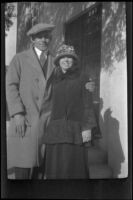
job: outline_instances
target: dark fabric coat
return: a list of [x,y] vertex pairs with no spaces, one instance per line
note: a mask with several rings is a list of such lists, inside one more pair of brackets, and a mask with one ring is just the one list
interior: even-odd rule
[[[51,75],[54,67],[53,64],[53,59],[52,55],[48,54],[47,71],[47,76],[45,77],[41,66],[33,49],[33,48],[28,50],[20,53],[16,55],[12,60],[7,73],[6,80],[6,95],[10,117],[11,117],[10,124],[7,131],[7,162],[8,168],[16,166],[17,167],[29,167],[38,166],[40,161],[39,160],[40,152],[39,148],[40,148],[41,135],[44,131],[40,131],[41,127],[43,130],[45,123],[49,117],[50,112],[48,104],[49,104],[49,99],[50,91],[51,83],[50,85]],[[13,116],[18,113],[23,113],[27,119],[30,126],[27,126],[26,130],[25,137],[19,138],[16,134],[14,121]],[[47,109],[41,116],[41,110],[42,100]]]
[[82,144],[82,137],[81,132],[84,130],[91,129],[96,126],[96,122],[93,108],[92,93],[85,89],[85,84],[88,80],[87,81],[88,77],[87,77],[83,74],[81,75],[78,69],[74,69],[76,70],[69,71],[65,74],[60,73],[60,74],[55,80],[53,84],[52,94],[51,111],[51,115],[50,122],[48,126],[47,130],[44,135],[44,143],[50,144],[61,143],[67,143]]

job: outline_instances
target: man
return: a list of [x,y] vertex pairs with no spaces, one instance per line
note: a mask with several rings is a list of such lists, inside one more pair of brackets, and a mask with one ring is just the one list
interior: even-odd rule
[[[16,54],[12,60],[7,73],[6,82],[6,95],[7,101],[10,117],[10,125],[8,129],[7,140],[7,163],[8,169],[14,168],[15,179],[31,179],[33,170],[34,167],[39,167],[43,159],[44,153],[44,149],[41,149],[43,142],[43,134],[46,123],[47,124],[50,114],[50,108],[49,103],[51,87],[52,73],[54,68],[53,63],[53,57],[49,50],[49,46],[51,39],[51,34],[55,27],[54,25],[50,24],[39,23],[30,29],[27,34],[31,39],[32,45],[30,49],[26,51]],[[93,85],[87,83],[85,88],[92,92],[94,89]]]
[[7,144],[7,162],[8,168],[14,167],[15,171],[15,179],[29,179],[31,176],[32,168],[39,165],[39,159],[38,152],[39,154],[38,137],[38,133],[39,131],[38,124],[41,108],[42,98],[45,102],[44,93],[45,97],[49,95],[48,91],[45,95],[47,84],[50,79],[52,73],[53,67],[53,58],[49,50],[49,45],[51,38],[51,34],[55,26],[50,24],[39,23],[31,28],[27,34],[31,38],[32,46],[29,50],[16,54],[12,60],[7,73],[6,82],[6,94],[9,112],[11,121],[8,131]]

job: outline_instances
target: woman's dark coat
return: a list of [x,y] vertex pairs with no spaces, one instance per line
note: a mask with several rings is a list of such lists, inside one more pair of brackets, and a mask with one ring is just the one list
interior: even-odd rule
[[47,130],[44,135],[44,143],[49,144],[68,143],[81,144],[83,143],[81,131],[91,129],[96,126],[96,122],[93,107],[92,93],[85,89],[85,84],[88,80],[87,81],[88,77],[85,76],[80,74],[78,69],[73,70],[75,71],[69,71],[65,74],[64,74],[59,71],[58,76],[55,80],[53,84],[52,95],[51,109],[52,111],[49,125],[48,126]]

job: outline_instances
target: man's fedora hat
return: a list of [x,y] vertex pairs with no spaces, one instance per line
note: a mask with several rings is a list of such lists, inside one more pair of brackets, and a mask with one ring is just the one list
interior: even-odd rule
[[57,67],[59,60],[60,59],[64,57],[71,57],[77,62],[79,60],[77,54],[76,55],[75,50],[73,46],[71,45],[62,44],[58,49],[54,60],[54,63]]
[[40,32],[51,31],[55,28],[55,25],[52,24],[40,23],[35,25],[27,32],[27,36],[35,35],[36,34]]

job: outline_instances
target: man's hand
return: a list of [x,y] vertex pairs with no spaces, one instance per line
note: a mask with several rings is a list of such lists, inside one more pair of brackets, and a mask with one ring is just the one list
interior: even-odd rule
[[82,135],[83,143],[91,141],[91,130],[90,129],[88,130],[82,131]]
[[24,137],[25,133],[26,125],[26,121],[24,116],[20,114],[16,114],[14,117],[14,119],[16,127],[16,132],[20,137]]
[[89,92],[94,92],[95,88],[95,83],[93,81],[89,81],[91,82],[87,82],[85,85],[85,87],[88,91],[89,89]]

